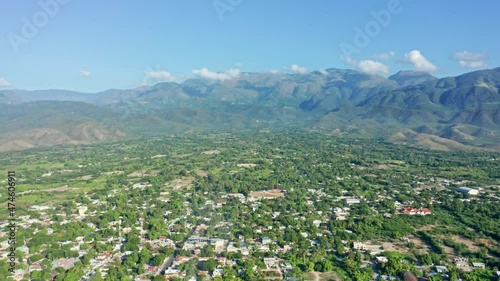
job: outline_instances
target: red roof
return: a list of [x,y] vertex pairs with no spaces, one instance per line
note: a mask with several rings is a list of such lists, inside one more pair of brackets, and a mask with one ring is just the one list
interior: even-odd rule
[[414,208],[405,208],[404,207],[403,212],[407,214],[412,214],[423,213],[428,214],[432,213],[430,209],[426,208],[418,208],[420,209]]

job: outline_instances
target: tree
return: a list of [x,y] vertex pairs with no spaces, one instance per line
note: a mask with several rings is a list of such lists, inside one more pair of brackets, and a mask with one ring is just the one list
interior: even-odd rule
[[336,237],[335,240],[334,239],[337,254],[344,254],[345,249],[343,244],[341,240],[339,239],[341,238]]
[[425,254],[420,257],[421,261],[424,265],[432,265],[433,263],[432,256],[429,254]]
[[154,266],[160,266],[164,261],[166,257],[165,255],[160,253],[161,254],[157,254],[153,259],[153,262],[152,262]]
[[28,258],[28,262],[31,264],[42,259],[44,257],[40,254],[35,254],[33,255]]
[[307,267],[307,271],[310,272],[314,271],[315,267],[315,264],[313,262],[309,262]]
[[156,281],[163,281],[165,280],[165,276],[161,275],[158,275],[154,277],[153,280]]
[[323,262],[323,271],[325,272],[329,272],[333,270],[333,265],[331,261],[327,259],[326,258]]
[[138,264],[139,259],[139,255],[135,252],[128,256],[124,264],[129,268],[133,267]]
[[218,263],[217,261],[213,259],[210,259],[206,261],[201,263],[200,268],[201,270],[208,271],[212,271],[217,267]]
[[362,255],[361,254],[359,251],[356,251],[355,260],[357,262],[361,262]]
[[152,256],[148,249],[143,248],[140,252],[139,255],[139,262],[143,264],[149,264],[150,261]]
[[103,279],[99,270],[97,270],[95,275],[89,279],[91,280],[89,281],[101,281],[105,280]]
[[88,265],[90,261],[90,258],[88,254],[85,254],[82,258],[81,260],[83,265]]
[[215,248],[211,245],[206,245],[202,248],[201,252],[201,256],[204,257],[210,257],[214,255],[215,254],[214,249]]
[[316,271],[323,272],[323,264],[322,262],[318,262],[314,264],[314,270]]

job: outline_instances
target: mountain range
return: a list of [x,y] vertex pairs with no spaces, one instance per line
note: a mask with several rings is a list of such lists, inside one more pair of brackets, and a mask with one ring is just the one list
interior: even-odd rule
[[475,149],[500,150],[500,68],[475,71],[458,76],[439,79],[425,72],[401,71],[387,78],[377,75],[370,75],[353,70],[333,69],[302,74],[294,73],[241,73],[237,78],[221,81],[190,79],[180,83],[168,82],[126,90],[113,89],[97,93],[84,93],[61,90],[42,90],[38,91],[12,90],[0,91],[0,151],[64,144],[82,144],[169,133],[184,133],[216,131],[234,131],[252,129],[293,129],[317,131],[333,135],[384,139],[391,142],[441,150],[458,149]]

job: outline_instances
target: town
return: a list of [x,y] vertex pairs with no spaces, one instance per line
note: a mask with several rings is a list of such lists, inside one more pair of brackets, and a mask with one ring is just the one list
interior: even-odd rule
[[[423,280],[499,280],[500,237],[498,160],[490,155],[475,155],[469,174],[462,168],[466,160],[458,154],[443,160],[441,153],[414,151],[402,154],[394,148],[362,141],[341,140],[319,144],[300,134],[257,137],[224,134],[150,141],[139,150],[134,142],[89,147],[85,152],[64,151],[67,158],[49,161],[42,156],[56,151],[49,149],[17,153],[11,160],[41,159],[18,170],[19,208],[17,222],[16,268],[11,280],[325,280],[396,280],[414,277]],[[0,236],[0,269],[3,276],[7,276],[7,221],[2,220]],[[431,161],[446,161],[449,169],[436,172]],[[480,163],[489,162],[489,171]],[[99,151],[112,151],[103,155]]]

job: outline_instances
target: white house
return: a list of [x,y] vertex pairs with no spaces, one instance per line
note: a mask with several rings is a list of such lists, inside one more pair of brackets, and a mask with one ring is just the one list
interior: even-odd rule
[[480,192],[476,189],[474,189],[466,187],[461,187],[457,189],[458,192],[471,195],[478,195],[479,193]]

